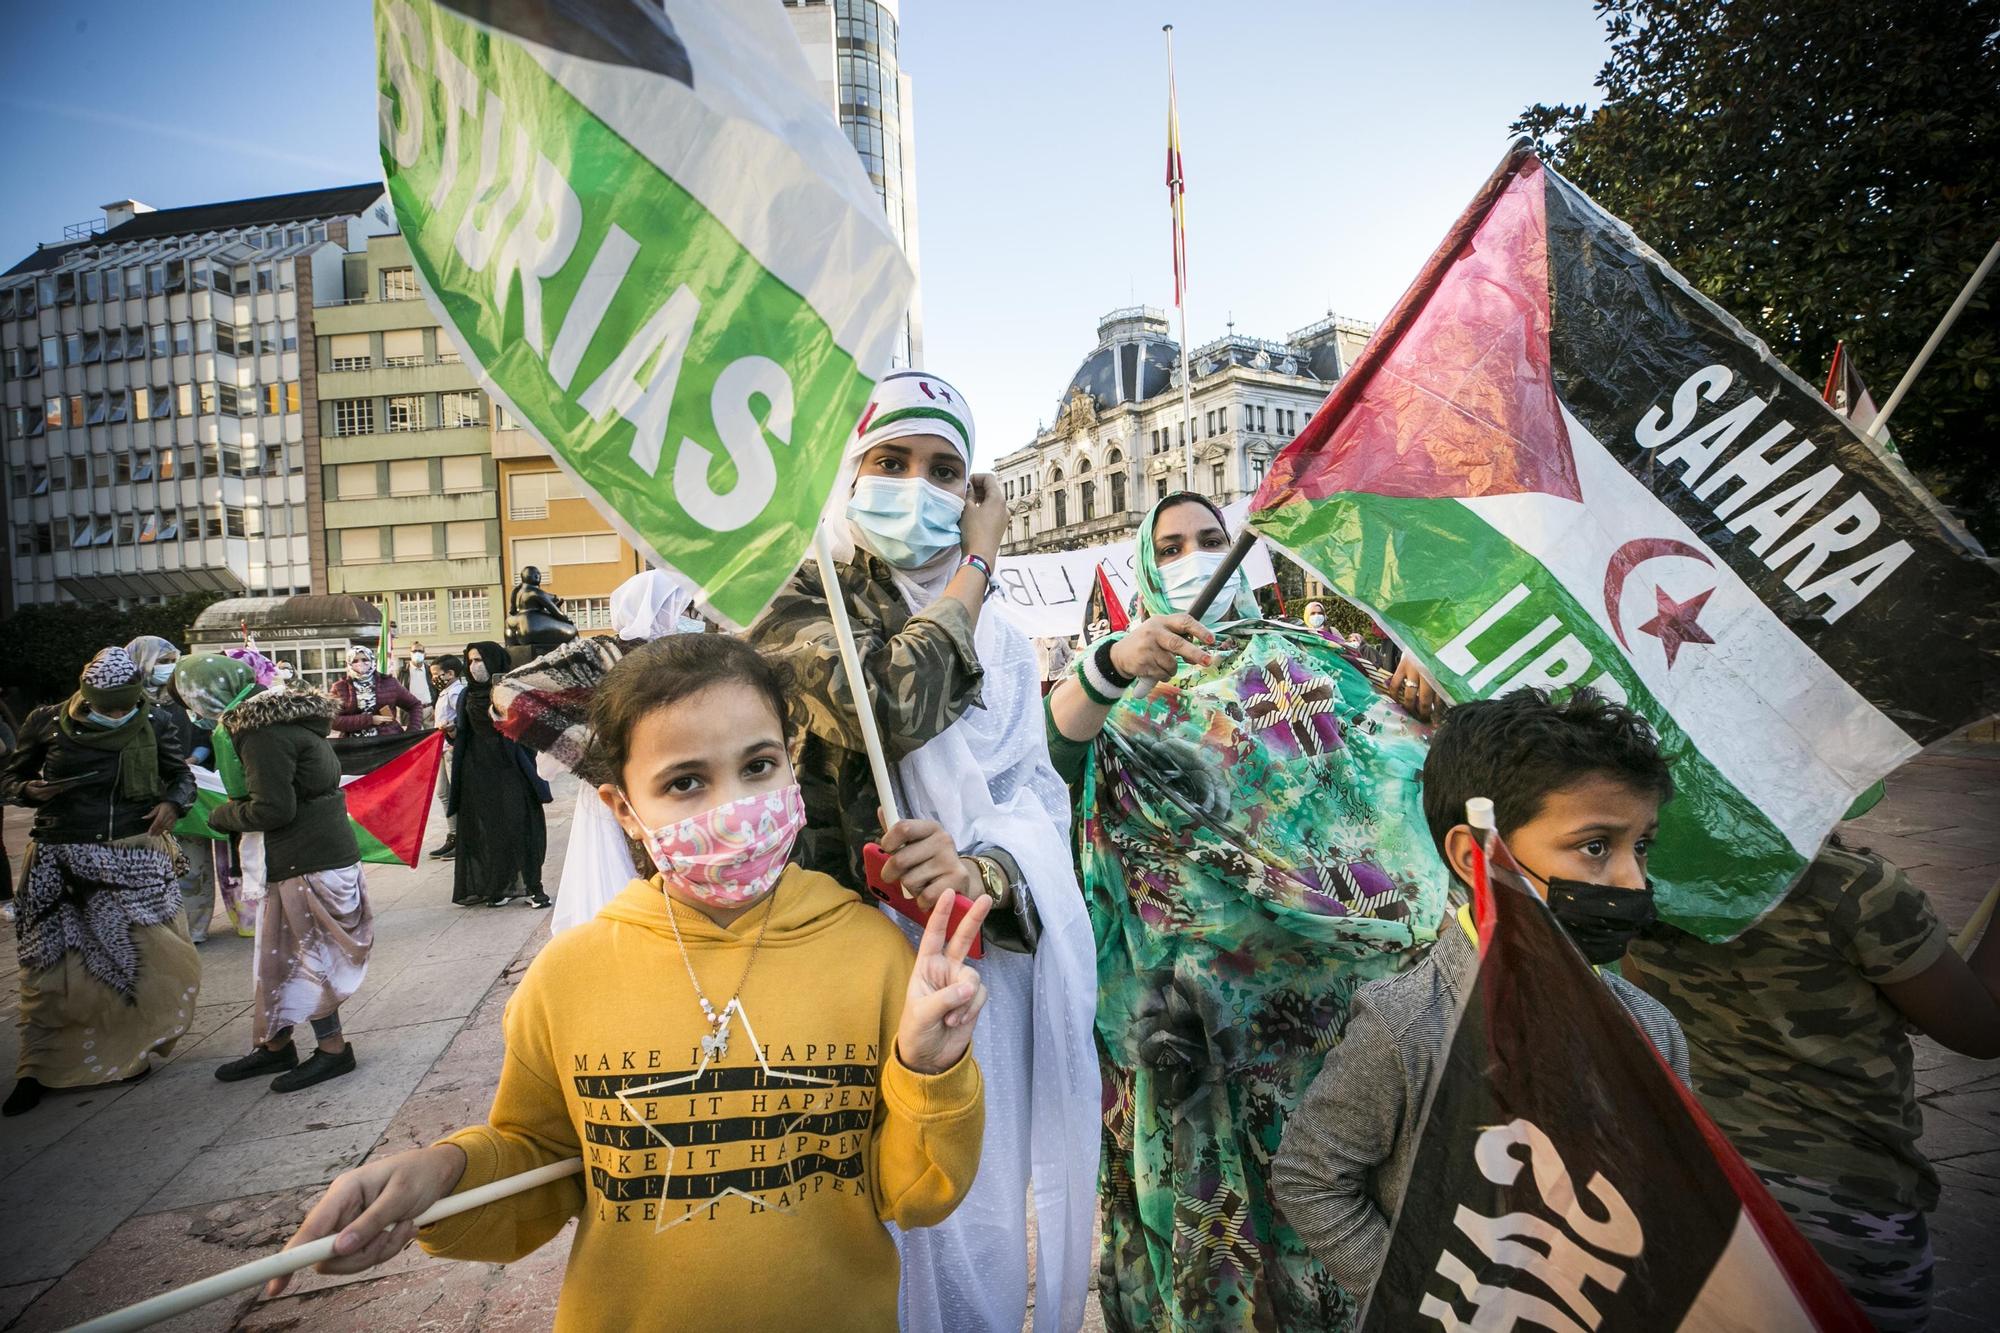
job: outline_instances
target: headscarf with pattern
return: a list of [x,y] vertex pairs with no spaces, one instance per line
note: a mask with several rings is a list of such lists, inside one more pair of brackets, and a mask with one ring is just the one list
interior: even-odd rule
[[[1175,612],[1164,591],[1165,584],[1155,552],[1155,530],[1159,516],[1169,508],[1184,503],[1197,503],[1208,509],[1227,534],[1228,524],[1220,509],[1208,498],[1191,491],[1172,492],[1157,501],[1142,520],[1137,533],[1137,584],[1142,607],[1148,616],[1170,615]],[[1250,619],[1262,615],[1246,586],[1236,598],[1232,619]]]
[[170,698],[168,684],[154,683],[153,673],[159,665],[176,663],[181,656],[180,648],[169,640],[159,636],[143,635],[132,640],[125,647],[137,667],[146,698],[155,704],[165,702]]
[[[87,749],[117,752],[117,797],[134,801],[156,801],[164,789],[159,773],[156,737],[150,721],[150,705],[145,701],[138,667],[123,647],[111,646],[100,651],[81,671],[78,690],[64,706],[58,720],[59,731],[70,741]],[[130,709],[130,715],[108,728],[89,720],[92,711]]]

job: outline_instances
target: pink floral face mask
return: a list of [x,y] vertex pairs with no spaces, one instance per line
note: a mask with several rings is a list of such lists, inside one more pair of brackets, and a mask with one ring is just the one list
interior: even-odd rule
[[801,788],[795,782],[780,790],[748,796],[710,809],[681,822],[647,830],[644,841],[665,882],[693,897],[716,907],[736,907],[764,895],[781,874],[805,818]]

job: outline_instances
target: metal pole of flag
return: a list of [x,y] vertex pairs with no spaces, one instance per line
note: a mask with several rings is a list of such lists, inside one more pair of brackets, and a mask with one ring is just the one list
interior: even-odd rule
[[[1224,559],[1189,609],[1189,614],[1199,621],[1218,596],[1258,541],[1257,535],[1246,525],[1234,541]],[[1139,677],[1128,692],[1136,698],[1145,698],[1160,682],[1150,677]]]
[[[260,1258],[75,1326],[71,1333],[118,1333],[150,1327],[224,1297],[290,1275],[334,1257],[335,1234]],[[418,1226],[428,1225],[512,1195],[580,1173],[584,1167],[581,1158],[571,1158],[489,1183],[442,1200],[417,1218]]]
[[1162,26],[1165,34],[1169,80],[1170,131],[1169,142],[1171,177],[1169,181],[1170,203],[1173,225],[1176,302],[1179,324],[1184,443],[1184,489],[1192,492],[1195,487],[1193,462],[1196,434],[1192,418],[1190,362],[1185,300],[1187,281],[1185,258],[1184,181],[1181,176],[1176,87],[1172,48],[1172,24]]
[[2000,258],[2000,240],[1996,240],[1900,381],[1887,401],[1867,428],[1867,434],[1879,439],[1890,417],[1938,347]]

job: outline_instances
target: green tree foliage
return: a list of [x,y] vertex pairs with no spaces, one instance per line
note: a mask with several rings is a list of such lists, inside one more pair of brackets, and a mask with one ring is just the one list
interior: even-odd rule
[[225,594],[213,592],[187,595],[162,604],[144,605],[123,612],[109,605],[40,605],[23,608],[0,624],[0,683],[18,714],[25,714],[26,708],[60,699],[73,692],[83,666],[103,647],[125,644],[142,635],[157,635],[186,647],[188,630],[197,615]]
[[[1801,0],[1595,0],[1613,51],[1596,82],[1605,96],[1598,107],[1535,105],[1515,123],[1545,157],[1662,253],[1704,293],[1760,334],[1789,366],[1817,385],[1838,341],[1844,339],[1880,405],[2000,232],[2000,3],[1995,0],[1855,0],[1839,5]],[[1995,274],[1957,323],[1889,424],[1909,466],[1992,547],[2000,541],[2000,277]]]

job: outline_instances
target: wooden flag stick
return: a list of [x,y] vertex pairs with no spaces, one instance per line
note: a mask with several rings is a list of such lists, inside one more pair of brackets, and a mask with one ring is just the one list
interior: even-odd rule
[[[146,1328],[224,1297],[300,1271],[334,1257],[335,1234],[261,1258],[78,1325],[71,1333],[115,1333]],[[582,1159],[573,1158],[498,1180],[441,1200],[417,1219],[419,1226],[428,1225],[484,1205],[582,1172]]]
[[879,801],[885,831],[901,820],[891,773],[881,738],[871,695],[856,646],[833,553],[823,523],[815,533],[814,550],[844,672],[847,677]]
[[1969,956],[1984,929],[1988,928],[1996,908],[1996,904],[2000,904],[2000,880],[1997,880],[1954,941],[1954,949],[1962,956]]

